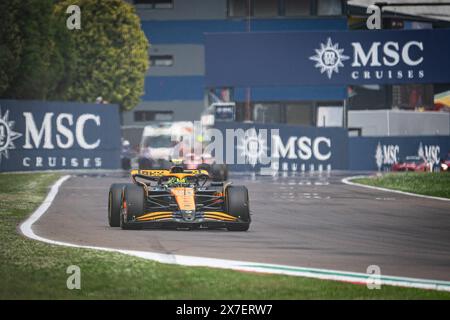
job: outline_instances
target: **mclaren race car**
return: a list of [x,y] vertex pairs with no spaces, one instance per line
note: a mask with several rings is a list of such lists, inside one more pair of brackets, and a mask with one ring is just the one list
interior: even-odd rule
[[203,170],[186,170],[179,166],[175,166],[168,170],[131,170],[131,176],[133,183],[125,184],[112,184],[109,191],[108,204],[108,218],[110,227],[119,227],[123,229],[158,228],[194,229],[201,228],[225,228],[231,231],[247,231],[251,221],[250,217],[248,191],[245,186],[235,186],[230,183],[216,182],[211,181],[207,171]]

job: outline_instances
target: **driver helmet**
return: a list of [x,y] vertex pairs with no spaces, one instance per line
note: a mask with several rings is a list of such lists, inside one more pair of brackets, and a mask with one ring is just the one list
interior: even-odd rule
[[168,181],[168,185],[186,184],[187,183],[187,179],[185,178],[171,177]]

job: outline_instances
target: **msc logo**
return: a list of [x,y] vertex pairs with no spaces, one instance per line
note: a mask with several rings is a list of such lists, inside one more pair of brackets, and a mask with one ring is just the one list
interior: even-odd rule
[[331,151],[331,139],[323,136],[319,136],[313,138],[305,136],[290,136],[285,145],[279,135],[274,135],[272,138],[272,156],[276,158],[289,159],[313,160],[320,161],[326,161],[330,159],[332,154]]
[[344,66],[342,62],[349,59],[350,57],[343,55],[344,49],[339,49],[339,43],[333,44],[330,37],[328,38],[326,44],[322,43],[320,45],[320,49],[315,49],[316,55],[309,57],[310,60],[316,61],[315,67],[320,69],[321,74],[326,72],[329,79],[331,79],[333,72],[339,73],[339,68]]
[[[392,41],[384,42],[373,42],[363,47],[362,42],[351,42],[352,52],[352,59],[350,76],[355,80],[361,79],[368,80],[376,79],[381,80],[385,78],[390,79],[420,79],[425,77],[424,69],[419,69],[424,60],[423,54],[424,50],[424,46],[423,42],[415,41],[410,41],[403,43]],[[316,55],[309,57],[309,59],[316,62],[315,67],[320,69],[321,74],[326,72],[328,79],[331,79],[333,73],[339,73],[339,67],[344,67],[343,61],[350,59],[350,57],[343,54],[345,49],[340,49],[338,43],[333,44],[331,38],[328,38],[326,44],[320,43],[320,49],[315,49]]]
[[[310,136],[280,136],[279,129],[271,129],[269,134],[268,129],[259,129],[257,133],[256,128],[250,128],[238,138],[238,143],[237,150],[240,151],[237,164],[251,164],[254,168],[257,164],[270,166],[272,161],[278,162],[288,160],[315,161],[324,162],[330,160],[332,155],[331,150],[331,139],[324,136],[308,137]],[[240,159],[244,160],[242,163]]]
[[[12,168],[26,168],[37,169],[81,167],[85,168],[102,166],[102,158],[90,153],[81,153],[81,151],[92,151],[100,147],[101,141],[101,136],[97,136],[101,122],[100,115],[88,113],[81,114],[46,112],[42,117],[36,112],[23,112],[10,115],[10,109],[3,113],[0,108],[0,164],[8,170]],[[69,149],[68,156],[61,151]],[[3,157],[9,161],[2,161]],[[20,133],[13,131],[19,129]],[[28,150],[34,151],[29,154]]]
[[384,165],[391,165],[397,162],[398,160],[398,155],[400,151],[400,147],[397,145],[382,145],[379,141],[376,150],[375,155],[376,165],[377,165],[379,171],[383,166]]
[[[94,122],[94,123],[98,128],[101,124],[100,116],[92,114],[82,114],[76,119],[74,119],[74,115],[67,113],[61,113],[56,116],[56,120],[53,121],[55,113],[51,112],[46,112],[40,127],[37,125],[31,112],[23,112],[26,126],[24,149],[38,149],[42,147],[44,149],[55,149],[55,146],[53,142],[53,137],[56,137],[56,147],[63,149],[69,149],[73,147],[76,140],[80,148],[87,150],[96,149],[100,144],[101,140],[97,139],[91,143],[87,141],[84,134],[85,126],[88,121]],[[52,128],[54,122],[56,126],[56,134],[54,135]]]
[[424,145],[420,142],[418,150],[418,156],[424,159],[429,163],[434,166],[434,165],[439,163],[440,159],[440,146],[438,145]]
[[245,162],[255,167],[257,163],[265,163],[264,159],[267,158],[267,134],[264,129],[260,130],[260,134],[257,133],[255,128],[251,128],[246,131],[244,136],[240,140],[240,142],[237,147],[240,152],[240,155],[245,158]]
[[15,140],[23,135],[13,130],[15,123],[14,121],[9,121],[9,111],[8,109],[2,117],[1,108],[0,111],[0,164],[3,156],[7,159],[9,158],[9,150],[15,149],[14,140]]

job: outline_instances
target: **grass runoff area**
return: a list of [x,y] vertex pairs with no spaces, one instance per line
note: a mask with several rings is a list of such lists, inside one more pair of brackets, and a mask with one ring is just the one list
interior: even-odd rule
[[414,193],[424,195],[440,197],[446,198],[450,198],[450,174],[443,172],[429,173],[431,172],[399,172],[395,173],[390,173],[378,176],[373,176],[365,178],[358,178],[351,181],[372,186],[380,187]]
[[[80,249],[51,245],[28,239],[19,234],[17,227],[44,199],[52,183],[58,179],[59,175],[54,173],[39,173],[37,174],[0,174],[0,299],[450,299],[450,293],[427,290],[382,286],[380,290],[369,290],[365,285],[360,285],[290,276],[259,274],[199,267],[186,267],[158,263],[117,253],[104,252],[87,249]],[[68,290],[66,283],[69,276],[66,272],[69,265],[78,265],[81,270],[81,289]]]

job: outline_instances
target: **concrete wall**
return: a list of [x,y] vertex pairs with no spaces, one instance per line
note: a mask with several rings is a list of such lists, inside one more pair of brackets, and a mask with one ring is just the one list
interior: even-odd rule
[[392,110],[376,110],[372,111],[349,111],[348,116],[348,126],[352,128],[362,128],[362,136],[414,136],[445,135],[450,135],[450,113],[440,112],[421,112]]

